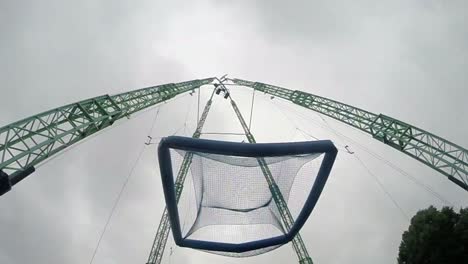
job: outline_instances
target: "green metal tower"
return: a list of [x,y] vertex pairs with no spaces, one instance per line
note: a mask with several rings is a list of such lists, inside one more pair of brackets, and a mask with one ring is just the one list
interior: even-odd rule
[[[286,202],[278,186],[275,181],[269,168],[264,158],[258,158],[258,162],[267,182],[275,203],[280,213],[283,224],[285,226],[286,230],[290,230],[294,223],[294,220],[290,212]],[[297,234],[292,241],[293,247],[297,255],[300,264],[312,264],[313,262],[301,237],[300,234]],[[249,142],[250,143],[256,143],[254,136],[251,133],[236,104],[231,98],[230,102],[243,128]]]
[[168,100],[178,95],[195,89],[212,82],[213,78],[202,79],[174,84],[168,84],[141,89],[111,96],[107,95],[100,96],[53,109],[18,121],[0,128],[0,169],[1,173],[0,186],[5,186],[6,190],[34,171],[36,165],[65,149],[97,132],[111,126],[118,120],[129,116],[134,113]]
[[[117,121],[134,113],[167,101],[176,96],[199,88],[204,85],[214,85],[217,92],[221,89],[225,90],[225,98],[229,98],[229,92],[224,84],[230,81],[230,84],[249,87],[261,92],[284,99],[300,106],[330,117],[356,128],[389,146],[419,161],[442,174],[455,184],[468,191],[468,150],[433,134],[388,116],[377,114],[323,97],[296,90],[291,90],[267,84],[237,79],[209,78],[178,83],[174,83],[145,88],[121,94],[100,96],[53,109],[18,121],[0,128],[0,196],[10,191],[13,186],[32,173],[37,165],[87,137],[112,126]],[[168,215],[165,209],[149,256],[148,263],[161,263],[170,228]],[[274,181],[265,162],[259,159],[259,164],[268,183],[276,204],[280,210],[283,223],[288,229],[293,221],[285,202]],[[292,243],[300,263],[313,263],[301,238],[298,234]],[[180,172],[176,180],[176,191],[179,198],[192,158],[188,153],[184,158]],[[212,92],[192,137],[200,137],[202,129],[209,111],[215,91]],[[239,120],[250,143],[256,142],[234,101],[230,98],[231,104]]]
[[[149,264],[154,263],[161,263],[165,247],[168,237],[170,229],[170,221],[168,213],[167,208],[165,208],[159,224],[152,248],[151,248],[147,263]],[[191,152],[185,154],[175,182],[176,190],[176,197],[177,203],[179,200],[183,190],[183,186],[191,164],[193,155]],[[201,135],[202,129],[205,122],[212,103],[213,96],[216,91],[214,89],[205,107],[201,117],[198,121],[197,127],[195,131],[192,136],[194,138],[199,138]]]

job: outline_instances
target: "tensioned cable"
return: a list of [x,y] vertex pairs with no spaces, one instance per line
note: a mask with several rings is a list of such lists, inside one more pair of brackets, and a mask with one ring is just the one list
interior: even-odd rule
[[187,132],[186,130],[187,126],[187,123],[190,112],[191,109],[193,104],[193,100],[190,100],[190,103],[187,109],[185,116],[183,128],[184,128],[184,136]]
[[[410,220],[408,216],[402,208],[385,187],[381,181],[378,178],[362,161],[356,154],[355,157],[365,169],[370,176],[374,179],[381,189],[398,209],[403,216],[404,216],[406,220]],[[293,120],[288,117],[279,107],[278,109],[296,128],[296,130],[298,130],[303,133],[317,140],[319,140],[318,138],[307,133],[298,127]],[[332,129],[331,126],[330,129]]]
[[[300,133],[304,135],[302,136],[307,136],[312,138],[316,140],[322,140],[317,137],[307,132],[300,128],[294,120],[290,117],[278,106],[277,105],[270,102],[290,123],[295,127],[296,131],[297,133],[297,131],[302,132]],[[349,153],[350,153],[346,148],[346,146],[341,144],[339,144],[341,149]]]
[[296,130],[300,131],[303,135],[306,135],[316,140],[320,140],[320,139],[303,130],[297,127],[296,126]]
[[[171,264],[172,262],[172,256],[175,250],[174,251],[172,246],[170,246],[170,250],[169,254],[168,263]],[[171,244],[172,245],[174,245],[173,241]]]
[[[316,113],[328,126],[325,126],[310,118],[306,117],[301,113],[289,107],[290,106],[282,105],[290,111],[295,112],[295,114],[303,119],[308,122],[310,121],[324,128],[329,130],[333,133],[339,137],[345,138],[351,142],[359,147],[366,152],[387,165],[401,174],[401,175],[406,177],[429,193],[442,202],[453,206],[453,204],[447,200],[440,194],[433,189],[428,185],[421,182],[413,176],[404,170],[378,154],[361,144],[349,137],[337,131],[329,126],[328,124],[320,114]],[[275,105],[274,103],[271,104]]]
[[378,178],[365,164],[359,157],[356,153],[354,156],[365,169],[370,176],[372,176],[372,177],[379,186],[381,189],[387,196],[398,209],[400,212],[405,218],[405,219],[409,221],[410,219],[409,217],[398,203],[388,191],[383,184]]
[[140,159],[145,148],[145,146],[143,146],[140,151],[137,158],[134,163],[127,177],[122,186],[121,190],[120,190],[112,208],[110,214],[107,219],[103,229],[98,240],[98,242],[95,248],[91,259],[89,263],[93,263],[101,242],[104,235],[107,230],[108,226],[116,208],[120,200],[124,190],[126,187],[131,177],[136,166]]
[[254,104],[255,94],[255,89],[253,89],[252,97],[251,102],[251,106],[249,125],[248,127],[250,132],[251,129],[251,125],[253,113]]
[[[35,168],[40,168],[63,154],[67,153],[69,151],[103,133],[107,130],[111,128],[115,128],[125,123],[126,122],[116,122],[115,124],[99,131],[66,148],[62,151],[55,154],[51,157],[38,164]],[[94,261],[96,254],[101,242],[103,236],[108,226],[108,225],[122,194],[137,164],[140,159],[142,154],[145,147],[143,146],[134,165],[131,170],[129,175],[126,180],[121,190],[118,195],[116,202],[111,210],[111,214],[108,219],[105,226],[103,231],[99,238],[98,243],[93,253],[90,263]],[[184,94],[162,102],[158,105],[153,106],[135,113],[133,113],[133,118],[138,117],[145,113],[155,109],[158,109],[148,134],[151,134],[161,107],[168,102],[172,102],[177,100],[188,96],[188,92]],[[179,131],[177,131],[173,134],[175,134]],[[130,119],[130,117],[127,118]]]
[[[192,200],[191,197],[192,199],[191,193],[192,195],[192,188],[187,188],[189,189],[188,192],[188,199],[189,199],[186,205],[186,207],[184,211],[185,211],[185,216],[183,222],[182,229],[180,230],[185,231],[186,223],[187,225],[188,212],[190,207],[189,206],[189,205]],[[193,184],[192,182],[192,186],[193,188]]]
[[429,186],[421,182],[413,176],[408,173],[388,160],[379,155],[368,148],[360,144],[354,140],[348,137],[333,129],[324,119],[324,121],[336,135],[346,139],[362,148],[366,152],[395,170],[412,181],[412,182],[416,184],[438,199],[442,202],[453,206],[453,204],[447,200],[440,194],[438,193]]
[[359,146],[371,155],[383,162],[404,176],[405,176],[419,186],[424,189],[435,197],[437,198],[444,203],[447,204],[453,205],[452,203],[448,201],[438,193],[430,187],[424,183],[420,182],[414,177],[402,169],[392,163],[386,159],[376,153],[372,151],[368,148],[360,144],[351,138],[337,131],[333,128],[331,126],[326,120],[326,119],[317,113],[326,125],[334,133],[339,137],[344,138],[350,141]]
[[[186,130],[187,126],[187,123],[190,111],[193,105],[193,100],[191,100],[190,103],[187,108],[185,115],[184,121],[180,127],[175,130],[171,135],[175,135],[178,134],[183,128],[183,132],[184,136],[187,132]],[[156,138],[161,138],[159,137],[158,137]],[[181,96],[180,98],[182,98]]]
[[199,121],[200,107],[200,103],[201,89],[201,85],[198,89],[198,99],[197,114],[197,125]]
[[[130,171],[125,180],[119,192],[108,217],[99,238],[91,259],[89,263],[92,264],[95,258],[99,248],[102,240],[110,222],[114,214],[115,210],[121,199],[123,193],[137,165],[140,160],[145,149],[145,145],[143,145],[137,157],[137,158],[132,166]],[[150,129],[147,134],[150,135],[155,125],[158,116],[160,111],[159,112],[160,108],[159,106],[158,109],[154,118],[151,126]]]
[[241,133],[229,132],[204,132],[200,134],[207,135],[234,135],[245,136],[245,133]]
[[158,107],[158,109],[153,120],[152,125],[149,131],[151,132],[147,133],[150,135],[154,128],[156,121],[157,118],[159,114],[160,110],[161,107]]
[[[105,128],[83,139],[76,143],[53,155],[52,156],[36,165],[36,169],[37,169],[48,163],[53,160],[62,155],[82,144],[99,135],[103,133],[109,129],[118,127],[125,123],[126,122],[117,122],[113,125]],[[145,113],[155,109],[156,108],[160,109],[159,108],[163,106],[163,103],[166,104],[164,103],[172,102],[185,97],[189,95],[188,94],[184,94],[184,95],[176,97],[154,106],[148,108],[135,113],[133,113],[133,117],[128,117],[128,119],[135,118],[140,116]]]

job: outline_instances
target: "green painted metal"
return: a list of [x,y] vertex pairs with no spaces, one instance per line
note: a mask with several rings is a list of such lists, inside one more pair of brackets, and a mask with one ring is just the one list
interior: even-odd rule
[[106,95],[100,96],[57,108],[48,111],[19,121],[0,128],[0,171],[9,176],[10,183],[19,177],[44,160],[87,137],[112,125],[115,121],[139,111],[170,99],[177,95],[211,83],[213,78],[177,83],[165,84],[110,96]]
[[[294,220],[290,212],[286,202],[279,188],[276,183],[266,162],[263,158],[258,158],[259,165],[267,181],[270,190],[281,217],[284,227],[288,230],[293,226]],[[294,237],[292,242],[293,246],[298,258],[299,264],[313,264],[312,260],[308,253],[307,249],[299,233]],[[231,104],[243,128],[249,143],[256,143],[256,141],[245,121],[235,102],[230,98]]]
[[250,87],[258,91],[285,99],[298,105],[325,115],[347,124],[369,134],[376,139],[423,163],[446,176],[453,182],[467,191],[468,191],[468,150],[460,146],[440,137],[404,122],[382,114],[377,114],[333,100],[297,90],[292,90],[267,84],[237,79],[230,79],[233,83],[244,86]]
[[[170,221],[168,213],[166,208],[165,208],[158,227],[157,232],[146,264],[160,264],[162,260],[163,255],[167,241],[170,228]],[[182,193],[184,183],[192,161],[193,155],[191,152],[185,154],[175,182],[176,192],[176,198],[177,202],[178,202]],[[212,103],[212,99],[215,91],[214,89],[210,98],[206,104],[204,110],[200,119],[198,122],[197,127],[192,137],[195,138],[200,138],[202,130]]]
[[[116,121],[139,111],[168,100],[178,95],[212,83],[215,77],[178,83],[174,83],[145,88],[115,95],[103,95],[54,109],[13,123],[0,128],[0,190],[6,184],[15,184],[34,171],[34,166],[89,136],[110,126]],[[464,148],[428,132],[383,114],[377,114],[326,98],[296,90],[291,90],[267,84],[237,79],[229,79],[235,84],[249,87],[262,92],[285,99],[306,108],[328,116],[345,123],[371,135],[376,139],[410,156],[445,175],[453,182],[468,191],[468,151]],[[147,263],[160,263],[170,228],[167,212],[165,210]],[[300,235],[293,240],[293,246],[298,255],[300,263],[312,263]],[[191,157],[184,157],[182,172],[178,177],[178,197],[182,191],[184,179],[191,162]],[[194,137],[199,137],[207,114],[208,109],[199,122]],[[250,143],[256,142],[245,123],[241,121]],[[285,207],[284,220],[286,226],[290,219],[289,210]],[[269,171],[267,166],[259,161],[263,171],[268,180]],[[282,207],[280,192],[274,200]],[[272,184],[272,193],[279,193]],[[238,116],[243,119],[234,103]],[[206,106],[211,105],[211,97]]]

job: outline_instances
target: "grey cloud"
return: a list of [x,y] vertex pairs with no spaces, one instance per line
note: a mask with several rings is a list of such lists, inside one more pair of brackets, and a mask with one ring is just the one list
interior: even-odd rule
[[[463,121],[468,113],[466,79],[467,43],[464,1],[445,3],[437,1],[403,1],[344,3],[338,1],[289,3],[278,1],[233,2],[203,1],[198,3],[145,1],[138,3],[123,1],[83,1],[71,3],[60,1],[0,2],[0,82],[0,125],[64,104],[106,93],[112,94],[142,87],[230,73],[232,77],[251,79],[326,96],[366,109],[391,115],[426,129],[467,147],[468,126]],[[113,202],[139,151],[155,114],[154,110],[134,117],[91,139],[44,165],[33,175],[0,200],[0,263],[79,263],[88,262]],[[316,263],[394,263],[402,233],[409,223],[353,156],[340,152],[334,172],[313,214],[301,233]],[[154,148],[147,148],[122,196],[96,257],[95,263],[145,263],[164,205]],[[443,203],[416,184],[366,153],[359,146],[334,134],[317,115],[289,104],[290,111],[277,100],[257,93],[252,130],[260,141],[302,140],[308,137],[296,131],[295,125],[320,138],[330,138],[338,144],[349,144],[382,182],[408,215],[433,203],[440,207]],[[381,155],[431,187],[457,207],[466,205],[468,196],[439,174],[364,135],[329,119],[330,126]],[[170,242],[167,248],[173,247],[174,255],[165,254],[164,263],[233,263],[289,263],[296,259],[289,244],[267,254],[252,258],[232,259],[176,247]],[[194,130],[196,97],[187,96],[162,106],[153,136],[166,136],[176,131],[188,135]],[[204,131],[240,131],[240,127],[226,101],[217,96]],[[249,116],[251,91],[231,88],[244,116]],[[208,87],[203,91],[202,102],[206,101],[209,91]],[[189,115],[184,129],[187,110]]]

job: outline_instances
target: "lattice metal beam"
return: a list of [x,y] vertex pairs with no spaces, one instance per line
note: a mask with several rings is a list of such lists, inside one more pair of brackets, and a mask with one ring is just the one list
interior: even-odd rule
[[382,114],[377,114],[333,100],[297,90],[292,90],[267,84],[237,79],[230,80],[239,85],[246,86],[265,93],[285,99],[306,108],[328,116],[358,129],[372,136],[387,145],[392,147],[417,160],[448,177],[453,182],[467,191],[468,191],[468,150],[443,138],[401,121]]
[[34,166],[55,154],[89,136],[110,126],[116,121],[131,114],[165,101],[177,95],[211,83],[214,78],[208,78],[173,84],[174,83],[145,88],[112,96],[106,95],[85,100],[54,109],[19,121],[0,128],[0,195],[9,190],[15,184],[34,171]]
[[[258,158],[259,165],[266,179],[276,205],[281,216],[282,221],[286,229],[288,230],[294,225],[294,220],[290,212],[286,202],[278,186],[275,181],[267,164],[264,158]],[[299,233],[292,239],[292,244],[300,264],[313,264],[312,260],[308,253],[307,249]],[[249,143],[256,143],[256,141],[245,121],[235,102],[231,98],[230,102],[243,128]]]
[[[170,221],[168,213],[167,208],[165,208],[159,224],[155,238],[148,259],[147,264],[160,264],[162,260],[163,255],[167,241],[170,229]],[[184,183],[189,170],[190,166],[192,162],[193,155],[190,151],[184,155],[184,158],[175,181],[176,191],[176,198],[177,202],[178,202],[182,193]],[[210,98],[205,106],[204,110],[200,119],[198,122],[197,127],[192,137],[195,138],[200,138],[202,130],[210,109],[212,103],[212,99],[214,94],[214,89]]]

